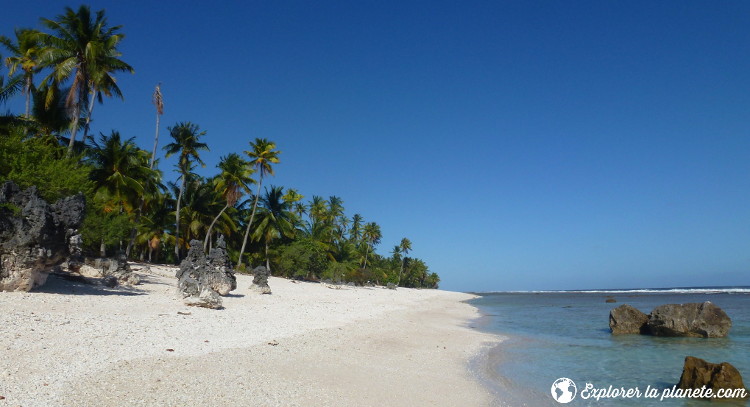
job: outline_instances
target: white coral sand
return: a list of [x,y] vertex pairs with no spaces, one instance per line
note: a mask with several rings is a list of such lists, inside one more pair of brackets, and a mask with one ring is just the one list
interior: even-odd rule
[[173,268],[155,266],[150,272],[140,271],[141,285],[111,288],[67,281],[53,275],[45,285],[29,293],[0,293],[0,393],[6,406],[174,406],[197,405],[224,406],[348,406],[487,405],[492,397],[468,374],[468,359],[497,338],[468,328],[469,320],[478,316],[476,309],[461,302],[471,295],[435,290],[426,290],[341,287],[335,290],[325,285],[270,278],[273,295],[262,295],[250,289],[252,278],[238,274],[238,288],[224,299],[224,310],[187,307],[178,298]]

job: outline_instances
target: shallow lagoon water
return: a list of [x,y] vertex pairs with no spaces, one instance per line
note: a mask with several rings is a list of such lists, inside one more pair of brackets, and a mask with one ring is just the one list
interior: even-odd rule
[[[678,382],[686,356],[695,356],[714,363],[730,362],[741,372],[747,386],[750,381],[750,289],[746,287],[722,289],[623,290],[618,291],[507,293],[480,293],[481,297],[471,302],[485,315],[477,324],[477,328],[507,336],[507,340],[489,354],[486,380],[501,397],[514,405],[542,406],[559,404],[551,397],[550,388],[555,379],[566,377],[576,382],[578,396],[568,406],[654,405],[665,406],[709,406],[716,404],[704,400],[627,398],[588,400],[581,399],[581,392],[588,382],[596,388],[638,388],[643,394],[649,386],[657,389],[660,397],[665,388],[670,388]],[[662,304],[711,301],[726,311],[734,324],[727,338],[664,338],[640,335],[611,335],[608,326],[609,310],[623,304],[632,305],[647,314],[655,307]],[[724,401],[719,404],[729,407],[750,405],[747,401]],[[605,303],[609,297],[616,299],[617,303]]]

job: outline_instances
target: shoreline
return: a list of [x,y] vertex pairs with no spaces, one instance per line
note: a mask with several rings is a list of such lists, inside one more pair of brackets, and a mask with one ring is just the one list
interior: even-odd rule
[[277,278],[269,280],[273,295],[261,295],[249,290],[252,277],[238,274],[238,289],[225,298],[225,309],[219,311],[183,306],[175,294],[176,279],[164,276],[167,272],[139,273],[144,283],[131,288],[108,289],[98,286],[88,286],[51,277],[49,284],[31,293],[4,293],[0,298],[0,309],[11,310],[0,315],[0,323],[9,328],[0,333],[5,348],[0,359],[6,370],[1,372],[0,393],[9,405],[114,406],[123,404],[177,406],[195,402],[210,405],[490,405],[496,397],[471,373],[469,361],[503,338],[471,328],[479,309],[463,302],[474,295],[436,290],[388,289],[361,287],[332,289],[322,284],[298,282]]

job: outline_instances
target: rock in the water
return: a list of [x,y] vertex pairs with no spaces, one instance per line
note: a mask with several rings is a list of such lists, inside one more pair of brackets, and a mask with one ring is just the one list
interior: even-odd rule
[[191,246],[186,257],[181,263],[176,275],[178,279],[178,289],[188,305],[201,306],[217,309],[222,307],[221,292],[227,293],[236,287],[236,280],[231,269],[225,266],[222,259],[225,259],[226,253],[218,253],[213,250],[225,250],[222,248],[212,249],[213,256],[208,258],[204,255],[202,242],[197,240],[190,241]]
[[616,299],[612,298],[607,298],[605,301],[605,303],[616,303],[617,301]]
[[[77,229],[84,219],[85,201],[84,196],[80,194],[64,198],[51,205],[42,199],[38,194],[36,187],[31,187],[23,191],[11,181],[7,181],[0,188],[0,291],[28,291],[35,287],[43,284],[52,268],[62,263],[71,255],[71,250],[77,251],[76,246],[81,241],[77,236]],[[74,268],[79,264],[74,261]]]
[[271,290],[268,284],[268,278],[270,274],[269,270],[263,266],[259,266],[252,270],[254,276],[252,285],[251,289],[258,291],[263,294],[271,294]]
[[649,319],[648,315],[629,305],[624,304],[611,310],[609,317],[609,324],[612,334],[638,334],[646,332],[646,325]]
[[684,363],[683,371],[677,386],[681,389],[701,389],[704,385],[707,389],[711,389],[715,395],[719,389],[745,389],[741,375],[737,369],[729,363],[725,362],[718,364],[711,363],[699,358],[687,356]]
[[651,312],[648,323],[648,330],[652,335],[659,336],[716,337],[723,337],[727,335],[732,325],[731,319],[722,309],[707,301],[703,303],[673,304],[658,306]]
[[216,246],[210,250],[207,259],[208,266],[214,270],[207,275],[204,283],[207,284],[220,295],[225,296],[231,291],[237,288],[236,278],[226,251],[226,245],[222,234],[217,240]]

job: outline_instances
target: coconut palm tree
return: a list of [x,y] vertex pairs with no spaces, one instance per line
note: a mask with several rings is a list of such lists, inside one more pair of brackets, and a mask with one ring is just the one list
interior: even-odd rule
[[95,141],[88,153],[88,161],[93,168],[89,176],[94,183],[95,198],[101,201],[104,205],[105,211],[119,211],[131,214],[142,196],[150,192],[149,189],[157,187],[152,180],[158,177],[158,173],[148,167],[148,153],[143,150],[139,149],[132,138],[123,141],[118,131],[113,131],[109,136],[101,134],[98,142]]
[[263,179],[266,174],[274,175],[272,164],[276,164],[280,162],[279,157],[280,151],[276,150],[276,144],[265,139],[256,138],[255,141],[250,143],[251,150],[244,152],[251,160],[251,164],[259,175],[258,188],[254,201],[249,221],[248,222],[243,239],[243,243],[239,255],[237,266],[238,269],[242,264],[242,259],[256,211]]
[[362,227],[364,220],[361,214],[354,214],[352,218],[351,225],[349,232],[349,236],[351,241],[358,245],[362,237]]
[[328,211],[328,203],[323,198],[319,196],[313,195],[312,199],[309,205],[309,214],[311,223],[314,225],[324,220]]
[[57,21],[43,18],[40,22],[53,33],[39,33],[37,37],[44,46],[40,60],[43,67],[51,67],[52,71],[43,81],[43,85],[59,84],[71,78],[72,82],[66,100],[66,105],[71,112],[72,120],[68,155],[73,150],[82,112],[85,113],[86,127],[90,121],[95,99],[102,102],[102,95],[123,97],[113,75],[116,72],[134,72],[132,67],[120,59],[121,54],[116,48],[125,35],[119,32],[122,26],[109,27],[103,10],[97,11],[93,17],[90,8],[82,4],[76,12],[69,7],[65,7],[65,13],[57,17]]
[[0,36],[0,44],[7,48],[12,55],[5,58],[5,63],[9,69],[9,76],[14,75],[19,69],[24,72],[21,74],[23,78],[23,93],[26,97],[25,114],[26,118],[30,118],[30,108],[32,91],[34,87],[33,80],[33,76],[41,70],[39,59],[41,48],[37,31],[29,29],[15,29],[16,43],[13,43],[8,37]]
[[261,201],[261,208],[258,214],[257,224],[252,236],[254,241],[263,241],[265,249],[266,267],[270,272],[270,262],[268,252],[269,246],[273,240],[283,237],[293,237],[294,229],[292,221],[294,216],[290,210],[290,204],[282,199],[283,189],[280,187],[271,186],[270,190],[266,189],[265,193]]
[[186,183],[193,167],[193,160],[205,167],[205,163],[199,158],[199,151],[209,151],[208,145],[198,140],[207,133],[205,131],[201,132],[198,125],[188,122],[181,122],[173,127],[168,128],[170,135],[174,141],[164,147],[166,158],[179,153],[179,157],[177,165],[177,171],[180,175],[180,184],[175,213],[175,253],[176,261],[179,265],[179,236],[180,216],[181,202],[185,189]]
[[365,224],[363,230],[363,239],[366,245],[366,250],[364,260],[364,264],[363,268],[367,269],[366,268],[367,264],[367,259],[371,246],[374,251],[374,246],[377,245],[382,237],[380,226],[374,222],[370,222]]
[[237,153],[232,153],[222,158],[217,167],[222,171],[213,181],[215,192],[219,193],[224,198],[226,205],[213,220],[208,228],[204,242],[204,251],[207,249],[212,229],[219,218],[230,207],[234,206],[245,193],[250,193],[249,185],[255,182],[251,177],[254,171],[250,166],[249,162],[243,159]]
[[400,243],[397,247],[401,250],[399,251],[404,254],[404,256],[401,261],[401,265],[399,274],[399,278],[397,284],[398,285],[400,284],[404,268],[404,264],[406,260],[406,255],[411,251],[412,247],[410,240],[407,238],[403,238]]

